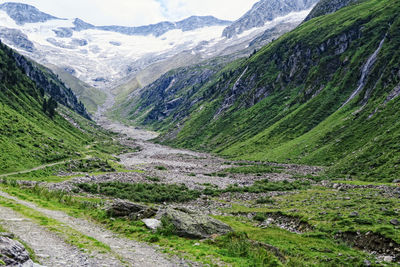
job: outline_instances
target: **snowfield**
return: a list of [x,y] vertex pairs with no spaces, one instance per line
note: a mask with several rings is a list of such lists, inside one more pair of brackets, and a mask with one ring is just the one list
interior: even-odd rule
[[141,70],[154,63],[166,60],[185,51],[204,59],[220,55],[221,51],[236,45],[241,49],[245,49],[251,40],[266,30],[274,27],[283,22],[291,22],[300,23],[308,14],[309,10],[290,14],[266,23],[263,27],[251,29],[231,39],[227,39],[221,35],[226,25],[199,28],[191,31],[171,30],[162,35],[157,37],[151,34],[146,36],[136,35],[127,35],[115,32],[96,29],[90,29],[79,31],[74,30],[74,19],[55,19],[40,23],[27,23],[23,25],[16,24],[14,20],[10,18],[6,12],[0,10],[0,27],[18,30],[28,38],[33,44],[35,50],[31,51],[13,45],[12,40],[1,40],[24,54],[45,65],[52,64],[65,69],[78,78],[93,86],[100,87],[107,87],[116,86],[120,80]]

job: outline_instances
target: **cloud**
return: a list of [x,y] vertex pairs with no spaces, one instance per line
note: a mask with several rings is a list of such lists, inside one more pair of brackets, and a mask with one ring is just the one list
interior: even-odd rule
[[172,21],[176,21],[194,15],[212,15],[221,19],[235,20],[245,13],[258,0],[154,0],[67,0],[14,0],[14,1],[33,5],[45,12],[59,17],[68,18],[73,18],[78,17],[90,23],[97,25],[121,25],[132,26],[145,25],[167,20]]

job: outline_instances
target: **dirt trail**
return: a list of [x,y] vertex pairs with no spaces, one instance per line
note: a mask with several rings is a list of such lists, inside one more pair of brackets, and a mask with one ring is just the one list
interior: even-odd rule
[[[73,161],[71,160],[66,160],[62,161],[48,164],[41,165],[27,170],[15,172],[3,174],[0,175],[0,178],[6,177],[19,174],[23,174],[38,170],[44,169],[45,168],[50,167],[67,163]],[[92,157],[88,155],[89,156],[87,156],[81,159],[89,159]]]
[[[83,219],[74,218],[60,211],[51,210],[39,207],[32,203],[17,198],[0,191],[0,196],[12,200],[33,210],[35,210],[68,226],[109,246],[114,254],[118,255],[129,266],[138,266],[142,267],[151,266],[187,266],[189,265],[177,258],[171,259],[154,248],[146,244],[129,239],[117,236],[117,235],[105,229],[101,226]],[[100,262],[106,266],[117,266],[122,265],[119,261],[118,265],[115,259],[112,265],[106,261],[111,261],[110,255],[104,255],[97,264]],[[22,229],[29,229],[32,227],[37,227],[32,222],[27,225],[28,220],[23,220],[19,222]],[[12,229],[9,230],[17,235],[23,240],[30,244],[29,240],[25,240],[24,232],[17,232]],[[63,259],[67,259],[71,256],[75,257],[73,253],[69,253],[68,255],[63,256]],[[39,244],[33,243],[31,247],[37,248]],[[104,266],[100,265],[75,265],[78,266]],[[56,256],[58,255],[50,255],[51,259]],[[49,244],[53,244],[53,240],[50,240]],[[52,267],[57,265],[48,265]],[[61,249],[63,247],[59,245]]]
[[64,161],[48,164],[41,165],[31,169],[22,171],[14,172],[5,174],[1,174],[0,177],[1,178],[10,176],[14,175],[27,173],[38,170],[45,169],[43,168],[54,166],[63,164],[69,162],[69,160],[65,160],[67,161]]
[[43,227],[38,225],[9,208],[0,206],[0,221],[2,226],[10,232],[14,233],[18,237],[30,246],[34,251],[40,263],[46,266],[58,267],[71,266],[122,266],[121,262],[115,258],[107,257],[107,255],[91,254],[84,253],[77,248],[66,243],[55,234],[50,232]]

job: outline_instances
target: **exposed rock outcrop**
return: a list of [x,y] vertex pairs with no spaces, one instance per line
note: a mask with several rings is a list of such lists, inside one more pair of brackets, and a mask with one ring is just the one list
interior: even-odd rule
[[163,211],[161,216],[167,220],[174,225],[177,235],[184,237],[193,238],[208,238],[212,235],[217,234],[226,234],[233,231],[231,227],[220,221],[205,215],[187,211],[180,210],[169,208]]
[[1,261],[7,266],[30,267],[40,267],[40,265],[34,263],[30,258],[29,254],[23,245],[19,242],[10,238],[10,235],[0,234],[0,264],[2,266]]
[[127,201],[118,200],[118,201],[113,202],[106,210],[109,215],[115,217],[128,217],[134,220],[138,220],[151,217],[155,215],[156,214],[156,210],[152,208],[142,205]]

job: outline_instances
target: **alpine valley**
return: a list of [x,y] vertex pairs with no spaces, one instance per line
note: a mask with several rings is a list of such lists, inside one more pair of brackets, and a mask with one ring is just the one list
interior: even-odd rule
[[15,2],[0,2],[0,266],[371,266],[400,266],[400,33],[400,0],[261,0],[235,21],[193,15],[178,21],[167,21],[141,26],[95,25],[80,18],[63,18],[43,12],[34,6]]

